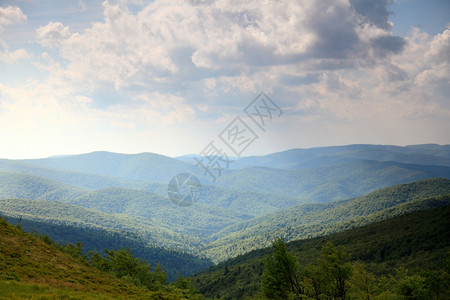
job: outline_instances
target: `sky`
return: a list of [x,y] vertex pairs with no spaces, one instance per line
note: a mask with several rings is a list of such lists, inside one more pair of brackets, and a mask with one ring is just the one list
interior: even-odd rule
[[164,1],[26,0],[0,0],[0,158],[32,158],[100,151],[127,153],[151,152],[171,156],[205,153],[214,149],[232,156],[262,155],[289,149],[352,144],[378,144],[403,145],[431,143],[450,144],[450,0],[337,0],[253,1],[217,0]]

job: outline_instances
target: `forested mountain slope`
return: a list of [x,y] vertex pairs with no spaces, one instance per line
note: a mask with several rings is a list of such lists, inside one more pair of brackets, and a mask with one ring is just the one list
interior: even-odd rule
[[[379,220],[387,219],[404,213],[448,204],[450,200],[450,180],[444,179],[429,179],[408,184],[404,184],[382,189],[365,196],[343,201],[321,204],[306,204],[276,212],[234,225],[216,234],[217,240],[205,246],[204,253],[213,260],[218,261],[259,248],[268,246],[274,238],[281,236],[290,240],[321,235],[367,224]],[[441,195],[446,195],[441,198],[428,199]]]
[[89,189],[78,187],[42,177],[24,174],[5,172],[0,171],[0,199],[11,198],[41,199],[46,200],[57,200],[62,202],[66,202],[78,197],[90,191]]
[[[363,262],[368,270],[378,275],[387,275],[395,273],[398,267],[407,268],[419,272],[428,269],[434,270],[445,266],[450,260],[450,205],[407,214],[379,222],[338,233],[310,239],[288,242],[288,249],[299,261],[301,270],[308,264],[313,262],[319,257],[322,246],[329,242],[337,246],[344,246],[350,256],[351,260]],[[222,297],[226,299],[242,299],[247,296],[253,296],[259,291],[263,266],[263,257],[268,254],[268,248],[253,251],[224,262],[192,277],[192,281],[206,297]]]
[[363,195],[375,190],[397,184],[411,182],[423,179],[440,177],[445,178],[450,178],[450,167],[426,165],[416,165],[393,162],[365,161],[357,161],[343,164],[297,170],[287,170],[256,167],[250,167],[227,172],[218,180],[218,184],[226,189],[243,190],[275,194],[298,198],[304,201],[325,202],[340,200]]
[[233,164],[233,168],[240,168],[252,166],[256,166],[283,169],[297,169],[336,165],[351,162],[368,160],[377,161],[389,161],[410,164],[437,165],[450,166],[450,145],[444,145],[428,144],[407,146],[373,145],[362,144],[360,145],[354,145],[323,147],[304,149],[292,149],[263,156],[253,156],[240,159]]
[[84,173],[106,176],[122,178],[133,180],[155,182],[168,182],[175,175],[182,172],[200,173],[200,170],[193,165],[182,161],[165,156],[152,153],[128,154],[123,154],[100,151],[85,154],[60,157],[54,157],[42,159],[29,160],[25,160],[25,162],[48,167]]
[[[420,145],[402,147],[373,145],[350,145],[345,146],[290,150],[258,157],[233,158],[234,167],[223,172],[216,182],[211,182],[193,160],[177,159],[151,153],[133,154],[122,154],[103,152],[28,160],[12,160],[0,159],[0,214],[11,218],[22,219],[25,224],[33,224],[56,239],[74,243],[87,232],[110,235],[104,240],[107,245],[123,245],[117,239],[129,240],[135,249],[142,245],[153,250],[185,252],[200,259],[195,263],[186,256],[186,265],[192,265],[194,270],[212,261],[219,262],[270,244],[273,239],[281,236],[288,240],[319,236],[365,225],[406,213],[442,206],[448,203],[450,171],[450,146]],[[193,206],[179,207],[170,201],[167,191],[169,180],[179,172],[194,172],[202,183],[202,195]],[[95,249],[100,247],[91,239],[87,238],[89,247]],[[67,235],[71,239],[64,240],[62,235]]]

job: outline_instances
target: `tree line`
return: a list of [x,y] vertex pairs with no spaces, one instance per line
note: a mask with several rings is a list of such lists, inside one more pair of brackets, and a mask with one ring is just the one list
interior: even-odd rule
[[271,253],[263,259],[264,268],[261,281],[261,289],[255,299],[315,299],[320,300],[337,299],[341,300],[348,299],[412,299],[422,300],[434,299],[438,300],[450,299],[450,252],[444,266],[437,270],[424,270],[420,272],[412,272],[404,268],[397,269],[394,275],[378,277],[366,270],[363,264],[359,262],[350,263],[350,258],[344,247],[337,247],[329,242],[322,247],[322,251],[316,262],[301,267],[296,257],[289,253],[283,238],[278,238],[273,242]]

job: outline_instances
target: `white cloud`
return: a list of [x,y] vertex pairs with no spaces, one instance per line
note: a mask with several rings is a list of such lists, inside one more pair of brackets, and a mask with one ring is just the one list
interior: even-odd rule
[[[72,132],[74,137],[84,132],[94,144],[104,132],[103,145],[107,145],[106,136],[117,135],[125,139],[134,138],[130,145],[146,145],[141,139],[147,134],[160,139],[161,149],[169,147],[162,137],[179,129],[204,132],[219,130],[262,90],[270,94],[286,112],[284,134],[290,142],[306,143],[307,134],[297,137],[298,126],[311,129],[311,140],[323,145],[327,138],[338,139],[337,129],[349,131],[343,135],[345,142],[357,142],[366,133],[374,138],[373,143],[383,143],[383,134],[378,132],[395,125],[399,130],[390,132],[390,141],[410,126],[417,129],[421,120],[427,120],[429,128],[438,128],[433,119],[447,120],[450,115],[449,92],[450,28],[432,37],[416,28],[406,37],[395,36],[391,31],[394,25],[389,19],[388,0],[373,1],[353,0],[323,1],[249,1],[241,2],[228,0],[208,1],[156,1],[145,4],[140,1],[131,1],[140,7],[129,8],[130,1],[103,2],[104,18],[77,32],[70,23],[52,21],[36,29],[37,40],[47,51],[35,56],[34,65],[49,76],[15,86],[1,85],[0,124],[18,124],[18,134],[27,137],[28,126],[40,132],[57,132],[63,141],[64,132]],[[20,49],[0,54],[0,61],[13,63],[30,55]],[[23,21],[16,9],[10,11],[6,20]],[[0,29],[9,24],[0,15]],[[186,142],[187,133],[179,137],[179,143]],[[418,132],[427,132],[423,127]]]
[[[0,7],[0,34],[9,26],[16,24],[26,23],[27,18],[19,7],[9,6],[5,8]],[[9,51],[8,49],[9,47],[7,43],[0,38],[0,45],[5,49],[2,51],[0,51],[0,62],[4,64],[13,64],[23,59],[29,58],[30,54],[26,50],[22,49],[18,49],[14,51]]]
[[136,14],[131,13],[125,4],[104,3],[104,22],[95,24],[84,32],[70,34],[69,28],[60,23],[51,22],[37,30],[41,43],[46,46],[57,46],[63,59],[69,62],[67,73],[74,76],[74,81],[106,82],[113,83],[116,88],[165,82],[177,83],[180,79],[188,81],[190,76],[207,78],[217,72],[246,73],[250,74],[268,66],[293,65],[300,62],[321,61],[333,68],[344,68],[358,63],[358,57],[364,64],[369,58],[373,61],[402,49],[404,40],[371,23],[363,23],[347,1],[336,1],[331,4],[325,1],[291,1],[286,3],[272,2],[261,5],[259,1],[251,1],[244,3],[223,0],[201,5],[191,5],[185,1],[153,1]]
[[66,40],[70,37],[69,27],[64,25],[59,22],[50,22],[45,26],[37,28],[37,35],[39,40],[42,45],[49,47],[58,46],[60,47],[64,42]]
[[5,52],[0,52],[0,62],[6,64],[13,64],[20,60],[30,58],[31,56],[26,50],[22,49],[18,49],[18,50],[11,52],[10,52],[7,50],[3,51]]
[[9,6],[5,8],[1,7],[0,8],[0,34],[5,28],[6,27],[15,24],[22,23],[26,22],[27,18],[19,7]]

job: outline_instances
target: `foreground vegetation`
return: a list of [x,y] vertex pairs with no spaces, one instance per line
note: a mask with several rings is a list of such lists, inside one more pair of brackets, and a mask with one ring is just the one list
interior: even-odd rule
[[125,248],[118,250],[106,251],[106,256],[104,257],[97,253],[82,254],[82,244],[72,245],[58,245],[47,236],[37,237],[22,230],[19,225],[15,227],[0,218],[0,297],[7,299],[34,299],[52,298],[99,299],[155,299],[204,299],[191,285],[188,280],[181,277],[169,284],[167,280],[167,275],[158,265],[151,269],[149,264],[138,258],[134,257],[129,249]]
[[[298,261],[301,267],[299,271],[304,272],[305,266],[317,264],[317,258],[321,256],[323,246],[330,242],[339,247],[344,246],[352,264],[360,262],[367,272],[374,275],[378,280],[384,277],[388,278],[400,278],[396,275],[402,268],[407,269],[408,276],[412,275],[423,276],[422,271],[426,269],[436,271],[443,267],[450,252],[450,205],[446,206],[408,214],[354,229],[321,237],[287,243],[287,249]],[[192,280],[194,284],[205,296],[213,298],[236,299],[243,299],[247,297],[254,297],[260,292],[262,276],[265,269],[263,261],[265,256],[269,255],[271,249],[260,249],[222,263],[194,276]]]
[[419,272],[411,272],[404,268],[397,269],[394,275],[377,277],[366,269],[362,263],[358,262],[350,263],[350,257],[343,247],[336,247],[330,242],[323,246],[320,257],[313,263],[301,267],[296,257],[289,253],[283,239],[274,240],[272,253],[265,258],[260,291],[256,298],[277,300],[290,299],[415,299],[450,299],[450,253],[441,269],[433,270],[423,270]]
[[249,297],[259,299],[448,299],[450,290],[450,232],[450,205],[441,207],[401,216],[381,222],[324,237],[294,242],[286,244],[282,238],[276,239],[270,249],[262,249],[223,263],[190,280],[180,276],[174,281],[168,284],[167,275],[158,264],[151,266],[142,259],[134,257],[131,249],[107,250],[103,256],[96,252],[83,253],[83,244],[58,244],[45,235],[30,234],[23,231],[20,224],[13,226],[0,218],[0,299],[37,299],[56,298],[83,299],[200,299],[212,298],[239,299]]

